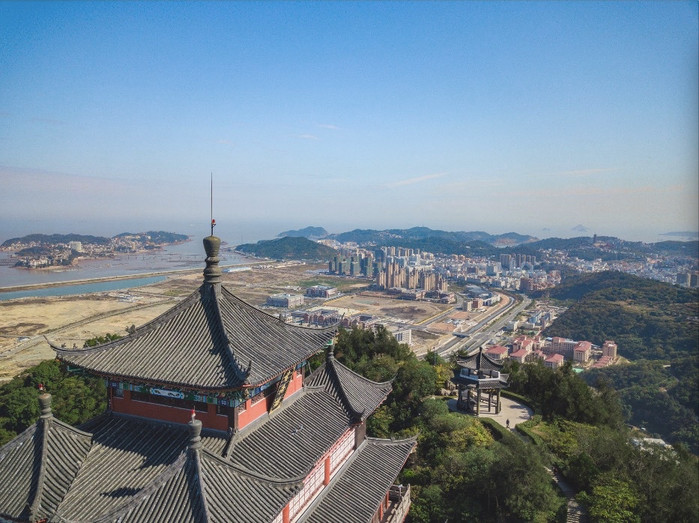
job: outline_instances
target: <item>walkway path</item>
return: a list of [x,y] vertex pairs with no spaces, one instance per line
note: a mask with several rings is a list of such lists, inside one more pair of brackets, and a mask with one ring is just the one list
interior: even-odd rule
[[[481,403],[481,412],[479,417],[492,419],[504,427],[507,427],[507,420],[510,420],[510,428],[512,429],[517,425],[531,419],[533,413],[530,408],[510,398],[501,397],[501,411],[498,415],[493,412],[488,413],[486,404]],[[456,399],[451,399],[448,403],[450,410],[457,411],[456,404]]]
[[[514,434],[518,435],[524,439],[519,433],[513,430],[517,425],[531,419],[533,412],[529,407],[514,400],[506,397],[501,397],[501,404],[502,408],[499,414],[483,412],[484,404],[481,405],[481,413],[479,417],[483,418],[487,417],[492,419],[504,427],[507,427],[507,419],[510,422],[509,427]],[[579,505],[575,499],[576,491],[561,475],[547,468],[547,470],[558,487],[567,499],[567,523],[577,523],[587,521],[586,513],[583,508]],[[450,410],[458,412],[456,406],[456,399],[451,399],[448,403]]]

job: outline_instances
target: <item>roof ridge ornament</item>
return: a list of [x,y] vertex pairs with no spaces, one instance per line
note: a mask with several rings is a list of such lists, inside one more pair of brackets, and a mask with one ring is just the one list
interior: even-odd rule
[[327,357],[327,360],[331,360],[334,359],[334,339],[331,339],[331,340],[327,342],[328,349],[326,357]]
[[[218,237],[211,235],[203,239],[204,248],[207,256],[206,260],[206,267],[203,273],[204,275],[204,282],[212,284],[220,284],[221,280],[222,272],[219,266],[219,252],[221,241]],[[212,222],[212,232],[214,225]]]
[[203,240],[205,251],[207,255],[206,262],[206,267],[204,271],[204,279],[205,283],[220,284],[222,272],[218,264],[220,260],[218,256],[221,242],[220,238],[214,236],[214,229],[216,225],[216,221],[213,217],[213,173],[211,173],[210,180],[210,218],[211,234]]
[[45,391],[43,384],[39,384],[39,390],[41,393],[39,397],[39,401],[41,412],[40,419],[49,419],[53,417],[52,412],[51,405],[52,395]]
[[202,448],[201,438],[202,422],[196,418],[194,409],[192,409],[191,419],[188,424],[190,437],[188,446],[190,450],[198,450]]

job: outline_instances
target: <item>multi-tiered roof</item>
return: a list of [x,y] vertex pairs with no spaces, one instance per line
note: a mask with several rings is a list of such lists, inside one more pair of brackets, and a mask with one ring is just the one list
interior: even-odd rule
[[205,238],[207,253],[207,266],[204,284],[195,292],[163,315],[139,328],[129,336],[94,348],[70,350],[54,346],[58,358],[71,365],[78,366],[96,374],[139,382],[199,390],[220,391],[254,387],[269,381],[286,369],[293,367],[316,353],[333,338],[337,328],[314,329],[291,325],[254,307],[232,294],[220,284],[221,271],[218,265],[218,251],[220,240],[214,236]]
[[[270,409],[240,430],[210,430],[192,415],[190,422],[171,423],[110,411],[86,423],[78,430],[52,417],[49,394],[42,394],[42,418],[0,450],[0,518],[23,521],[220,522],[368,522],[382,514],[388,491],[415,445],[415,439],[396,441],[366,438],[362,429],[367,417],[385,400],[392,384],[369,381],[335,360],[331,343],[325,363],[306,379],[304,386],[274,409]],[[179,389],[220,392],[257,388],[276,379],[281,387],[280,374],[298,371],[300,365],[333,338],[333,329],[309,329],[290,326],[245,303],[220,286],[216,238],[205,239],[208,257],[204,285],[180,304],[124,339],[83,351],[56,348],[59,359],[105,377]],[[304,497],[319,468],[326,467],[322,488]],[[343,444],[352,444],[344,454],[336,451]]]

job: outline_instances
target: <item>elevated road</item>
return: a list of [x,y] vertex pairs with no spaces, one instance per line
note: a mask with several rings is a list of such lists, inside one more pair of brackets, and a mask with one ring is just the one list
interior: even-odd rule
[[437,349],[437,353],[444,358],[448,358],[453,354],[462,351],[469,351],[487,344],[497,332],[501,330],[507,323],[515,318],[531,303],[531,299],[525,296],[518,302],[511,295],[505,295],[509,301],[506,306],[496,311],[491,315],[485,318],[464,333],[461,333],[445,344]]

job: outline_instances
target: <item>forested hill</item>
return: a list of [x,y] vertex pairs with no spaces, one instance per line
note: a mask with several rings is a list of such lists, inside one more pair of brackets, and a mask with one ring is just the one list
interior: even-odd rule
[[0,247],[8,247],[16,243],[22,243],[26,244],[30,243],[49,244],[68,243],[72,241],[79,241],[86,244],[93,244],[104,245],[109,244],[111,238],[97,236],[76,234],[32,234],[21,237],[12,238],[5,241]]
[[236,247],[236,250],[247,254],[274,259],[304,259],[323,260],[327,260],[338,254],[334,249],[302,237],[285,237],[280,239],[259,241],[255,244],[243,244]]
[[310,226],[302,229],[296,230],[290,230],[282,232],[276,236],[280,238],[288,236],[291,237],[303,237],[311,239],[319,239],[328,236],[328,232],[322,227],[314,226]]
[[185,241],[189,238],[187,235],[162,231],[148,231],[146,232],[133,233],[127,232],[116,235],[112,238],[98,236],[77,234],[73,233],[67,234],[32,234],[21,237],[11,238],[2,243],[1,247],[9,247],[16,243],[26,244],[33,243],[45,245],[67,244],[73,241],[77,241],[84,244],[107,245],[114,239],[129,238],[160,245]]
[[127,232],[116,235],[114,238],[129,237],[140,237],[144,240],[148,239],[151,242],[157,244],[164,244],[181,242],[185,241],[189,238],[187,235],[163,231],[146,231],[148,232],[134,233]]
[[494,235],[481,231],[459,231],[455,232],[431,229],[426,227],[414,227],[409,229],[391,229],[387,230],[357,229],[339,234],[334,234],[327,236],[341,242],[373,243],[383,245],[394,245],[407,246],[407,242],[429,240],[433,242],[445,240],[445,244],[466,244],[470,242],[483,242],[493,246],[503,247],[508,246],[514,246],[538,240],[532,236],[524,235],[513,232],[502,234]]
[[696,354],[699,349],[699,291],[681,288],[673,285],[618,272],[607,271],[570,277],[559,286],[548,291],[551,298],[563,300],[578,300],[542,333],[547,336],[561,336],[581,340],[589,340],[598,345],[609,339],[617,341],[620,355],[632,360],[641,359],[668,359],[690,354]]

